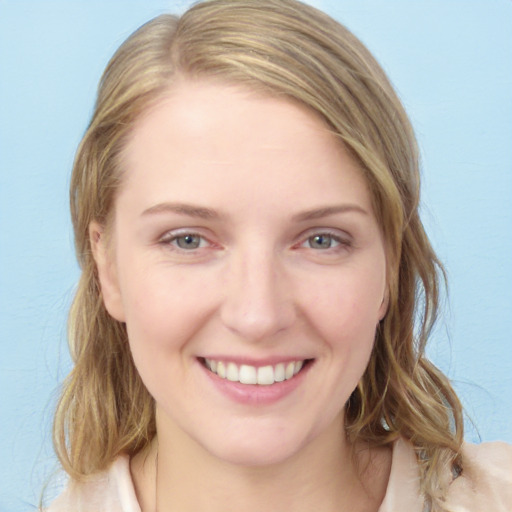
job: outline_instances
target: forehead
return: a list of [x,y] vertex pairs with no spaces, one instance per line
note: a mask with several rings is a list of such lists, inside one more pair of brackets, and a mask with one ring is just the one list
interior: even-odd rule
[[358,183],[359,200],[367,200],[366,188],[359,168],[321,117],[295,101],[259,93],[242,87],[203,81],[181,81],[173,86],[163,97],[136,122],[123,154],[124,188],[141,193],[148,192],[152,182],[153,202],[159,196],[178,194],[208,199],[217,190],[223,189],[234,196],[241,196],[244,190],[246,201],[252,197],[251,192],[267,188],[275,198],[294,197],[298,205],[304,200],[316,202],[338,201],[349,183]]
[[[277,142],[276,131],[284,128],[287,133],[294,127],[295,134],[299,133],[301,127],[306,127],[317,132],[334,141],[335,136],[322,116],[297,100],[283,95],[238,84],[229,83],[215,79],[191,79],[180,77],[161,96],[159,100],[150,106],[135,122],[128,145],[135,139],[141,139],[158,124],[163,128],[170,129],[175,128],[181,134],[201,136],[207,129],[218,128],[215,132],[206,135],[215,135],[222,126],[227,130],[238,124],[237,133],[242,137],[246,134],[254,135],[252,129],[254,125],[266,124],[268,136],[263,138],[259,134],[261,144]],[[244,146],[248,145],[254,138],[249,136],[244,142]]]

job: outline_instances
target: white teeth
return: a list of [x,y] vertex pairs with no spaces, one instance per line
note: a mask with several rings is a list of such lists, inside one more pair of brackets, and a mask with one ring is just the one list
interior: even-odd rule
[[226,378],[226,369],[224,363],[221,361],[220,360],[217,364],[217,375],[222,378]]
[[238,368],[235,363],[230,362],[227,366],[226,377],[229,380],[235,382],[239,381],[239,373]]
[[279,363],[274,366],[270,365],[259,367],[244,364],[239,366],[233,362],[224,362],[205,358],[205,366],[211,371],[216,374],[221,378],[234,382],[239,382],[243,384],[258,385],[266,386],[274,384],[276,382],[282,382],[289,379],[298,374],[304,365],[305,360],[299,360],[287,363]]
[[270,385],[275,382],[274,375],[274,371],[273,367],[269,365],[270,366],[259,367],[257,374],[257,383],[260,385]]
[[291,378],[294,374],[294,364],[295,363],[291,362],[287,364],[285,371],[285,378],[286,380]]
[[245,365],[241,365],[239,373],[239,381],[244,384],[257,384],[257,369],[253,366]]
[[285,380],[285,365],[282,363],[278,363],[280,364],[277,364],[274,370],[274,378],[276,382],[281,382]]

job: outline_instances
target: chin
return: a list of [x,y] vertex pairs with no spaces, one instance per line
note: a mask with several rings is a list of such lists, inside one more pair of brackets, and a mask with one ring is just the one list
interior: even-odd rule
[[212,453],[215,457],[233,465],[244,467],[265,467],[277,465],[285,462],[291,458],[298,450],[286,446],[278,445],[279,443],[274,442],[263,446],[259,445],[243,446],[229,446],[228,450],[222,451],[217,449]]
[[252,429],[240,430],[236,433],[228,432],[223,433],[222,440],[203,447],[216,458],[230,464],[246,467],[261,467],[277,465],[283,463],[297,455],[308,443],[308,438],[298,432],[294,433],[280,429],[261,429]]

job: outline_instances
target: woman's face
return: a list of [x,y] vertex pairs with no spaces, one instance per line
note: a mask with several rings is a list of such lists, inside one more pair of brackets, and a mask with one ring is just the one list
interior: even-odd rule
[[173,87],[167,97],[137,122],[123,157],[124,180],[116,201],[111,245],[96,237],[100,227],[92,223],[91,234],[105,302],[112,316],[126,323],[133,358],[144,383],[157,402],[159,436],[172,431],[217,457],[239,464],[260,465],[286,460],[322,436],[341,436],[345,404],[364,372],[372,350],[376,327],[386,310],[386,260],[384,246],[367,187],[359,169],[317,116],[289,101],[258,95],[242,88],[205,82],[184,82]]

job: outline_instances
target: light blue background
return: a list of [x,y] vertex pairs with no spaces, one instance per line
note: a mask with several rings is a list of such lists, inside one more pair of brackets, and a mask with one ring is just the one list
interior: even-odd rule
[[[512,442],[512,124],[512,2],[508,0],[360,0],[320,1],[312,2],[345,23],[369,46],[392,78],[415,125],[422,152],[424,180],[423,217],[435,246],[446,265],[450,281],[450,306],[434,336],[430,352],[436,363],[450,375],[483,440],[503,439]],[[66,314],[77,278],[67,206],[67,190],[73,154],[90,116],[99,75],[114,50],[136,27],[161,12],[181,10],[189,2],[98,0],[0,0],[0,508],[1,512],[28,510],[38,502],[41,486],[55,466],[50,440],[51,419],[59,384],[69,368],[65,335]],[[475,428],[468,424],[468,440],[479,440]]]

